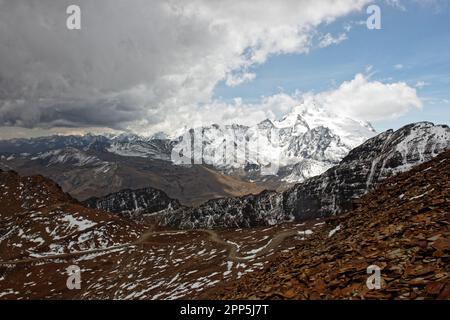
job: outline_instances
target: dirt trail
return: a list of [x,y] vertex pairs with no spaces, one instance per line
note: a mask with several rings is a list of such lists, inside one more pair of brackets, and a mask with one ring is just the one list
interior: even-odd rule
[[[197,229],[189,231],[185,231],[185,233],[192,232],[198,232],[207,233],[209,240],[218,244],[226,247],[228,251],[228,259],[236,262],[240,262],[259,257],[267,254],[271,250],[275,248],[280,244],[287,238],[292,236],[299,235],[299,231],[295,230],[287,230],[281,231],[275,234],[269,241],[266,245],[262,247],[257,251],[252,254],[246,255],[241,255],[238,251],[238,246],[221,238],[217,232],[213,230],[201,229]],[[157,235],[161,235],[180,234],[180,231],[165,231],[156,233],[151,231],[143,234],[136,244],[140,244],[148,242],[148,238]]]
[[143,233],[139,239],[133,243],[114,246],[109,247],[69,253],[51,255],[33,258],[29,258],[11,261],[0,261],[0,265],[9,265],[27,263],[42,261],[52,259],[64,258],[87,254],[97,253],[131,246],[140,245],[147,243],[151,243],[148,238],[160,235],[183,234],[191,232],[201,232],[207,234],[209,240],[218,244],[226,247],[228,252],[228,259],[235,262],[241,262],[256,258],[267,254],[270,250],[274,249],[287,238],[292,236],[299,235],[299,231],[295,230],[285,230],[277,233],[263,246],[258,249],[254,250],[252,254],[246,255],[241,255],[238,251],[238,246],[231,242],[222,239],[216,231],[203,229],[193,229],[195,230],[181,231],[164,231],[158,232],[150,231]]

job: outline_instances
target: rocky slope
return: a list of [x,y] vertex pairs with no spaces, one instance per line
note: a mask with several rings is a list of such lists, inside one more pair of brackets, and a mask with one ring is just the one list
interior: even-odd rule
[[289,220],[302,220],[333,215],[351,209],[353,200],[370,191],[384,179],[394,174],[405,171],[414,166],[429,160],[450,147],[450,127],[424,122],[408,125],[396,131],[389,130],[367,141],[360,146],[352,150],[339,164],[320,175],[298,184],[282,193],[267,191],[257,195],[253,195],[236,198],[229,198],[209,201],[199,207],[174,211],[165,215],[161,223],[179,228],[208,228],[267,225],[278,223]]
[[[387,179],[376,189],[359,201],[357,209],[344,215],[298,223],[291,223],[268,227],[214,231],[210,230],[143,230],[139,225],[98,210],[84,208],[66,194],[55,184],[41,177],[20,177],[10,172],[0,172],[0,206],[6,209],[0,213],[1,230],[0,267],[0,299],[194,299],[205,298],[326,299],[449,299],[450,288],[449,277],[450,232],[449,228],[450,150],[431,161],[402,174]],[[371,264],[381,268],[382,289],[369,291],[365,285],[368,275],[366,271]],[[67,288],[68,266],[77,265],[81,271],[81,287],[78,291]]]
[[0,171],[0,255],[2,260],[34,258],[86,250],[92,250],[112,247],[135,240],[143,229],[133,222],[124,220],[114,215],[97,210],[87,209],[67,194],[63,192],[59,186],[41,176],[20,177],[16,172]]
[[329,170],[320,176],[311,179],[302,184],[297,185],[283,194],[284,207],[287,215],[300,219],[305,219],[322,216],[327,216],[351,209],[353,200],[370,191],[383,180],[391,175],[406,171],[416,165],[429,160],[450,147],[450,127],[437,125],[426,122],[408,125],[396,131],[389,130],[369,140],[360,146],[354,149],[343,159],[339,165]]
[[[59,186],[41,176],[22,177],[13,172],[0,172],[0,272],[0,300],[7,299],[161,299],[196,298],[205,290],[223,281],[240,278],[245,274],[261,268],[281,252],[306,239],[321,225],[314,222],[308,225],[289,225],[255,229],[216,232],[209,230],[184,231],[156,230],[99,210],[85,208],[61,190]],[[70,274],[66,269],[77,265],[81,271],[80,289],[72,290],[66,285]],[[289,236],[290,242],[284,241]]]
[[[450,299],[450,150],[430,161],[414,168],[410,171],[387,179],[372,192],[362,197],[358,203],[358,208],[348,214],[326,219],[326,227],[315,232],[308,241],[283,254],[263,270],[245,276],[238,281],[210,290],[201,297],[205,298],[232,299],[434,299]],[[377,265],[381,270],[381,289],[369,289],[365,283],[368,277],[367,268],[372,265]]]
[[182,229],[188,229],[205,228],[209,229],[222,228],[244,228],[273,225],[288,221],[294,219],[287,219],[283,208],[282,197],[280,193],[269,191],[265,191],[257,195],[250,195],[241,197],[229,198],[225,198],[214,200],[210,200],[197,207],[192,207],[176,210],[162,214],[159,220],[161,225]]
[[110,194],[100,198],[94,197],[83,202],[88,207],[118,214],[130,218],[137,219],[145,215],[170,211],[181,208],[179,201],[168,197],[167,194],[160,190],[152,188],[145,188],[141,189],[133,190],[128,189],[115,193]]

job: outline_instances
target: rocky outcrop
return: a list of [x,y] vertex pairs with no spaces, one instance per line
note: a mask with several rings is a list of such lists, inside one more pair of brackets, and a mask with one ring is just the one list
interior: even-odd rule
[[265,191],[257,195],[252,195],[236,198],[224,198],[211,200],[197,207],[184,208],[166,213],[162,216],[161,224],[169,226],[183,229],[206,228],[210,229],[215,228],[236,228],[266,225],[273,225],[285,221],[286,217],[282,207],[282,198],[281,194],[271,191]]
[[159,212],[169,212],[178,209],[182,207],[178,200],[172,199],[166,195],[167,194],[160,190],[148,187],[148,188],[139,189],[135,190],[127,189],[98,198],[94,197],[84,201],[84,204],[91,208],[100,209],[109,212],[116,213],[122,216],[133,218],[137,218],[143,215]]

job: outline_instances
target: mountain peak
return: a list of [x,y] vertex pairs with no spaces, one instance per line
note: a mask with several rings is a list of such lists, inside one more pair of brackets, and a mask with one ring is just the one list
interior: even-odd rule
[[161,131],[159,132],[158,132],[152,135],[149,139],[150,140],[165,140],[169,139],[169,136],[165,133]]
[[273,128],[275,127],[271,120],[267,119],[263,120],[262,122],[258,123],[257,127],[261,129],[268,129]]

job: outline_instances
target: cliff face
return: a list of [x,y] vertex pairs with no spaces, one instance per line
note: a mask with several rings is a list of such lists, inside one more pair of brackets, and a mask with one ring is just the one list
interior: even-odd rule
[[396,173],[407,171],[416,165],[430,160],[437,155],[450,147],[450,129],[446,126],[436,126],[430,123],[418,123],[406,126],[395,132],[390,130],[375,137],[353,150],[343,159],[339,165],[332,168],[320,176],[314,177],[304,183],[300,184],[285,192],[283,206],[287,215],[291,215],[298,219],[305,219],[331,215],[352,209],[353,201],[370,191],[384,179]]
[[282,194],[271,191],[265,191],[257,195],[252,195],[236,198],[224,198],[215,200],[211,200],[197,207],[191,208],[184,208],[167,213],[162,216],[161,224],[177,228],[183,229],[206,228],[210,229],[217,228],[235,228],[272,225],[283,222],[287,219],[283,210],[283,199]]
[[84,202],[88,207],[103,210],[109,212],[116,213],[120,215],[133,218],[137,218],[144,214],[150,214],[163,211],[168,211],[180,208],[181,204],[177,200],[169,198],[166,193],[160,190],[152,188],[144,188],[142,189],[132,190],[128,189],[99,198],[94,197],[89,199]]

